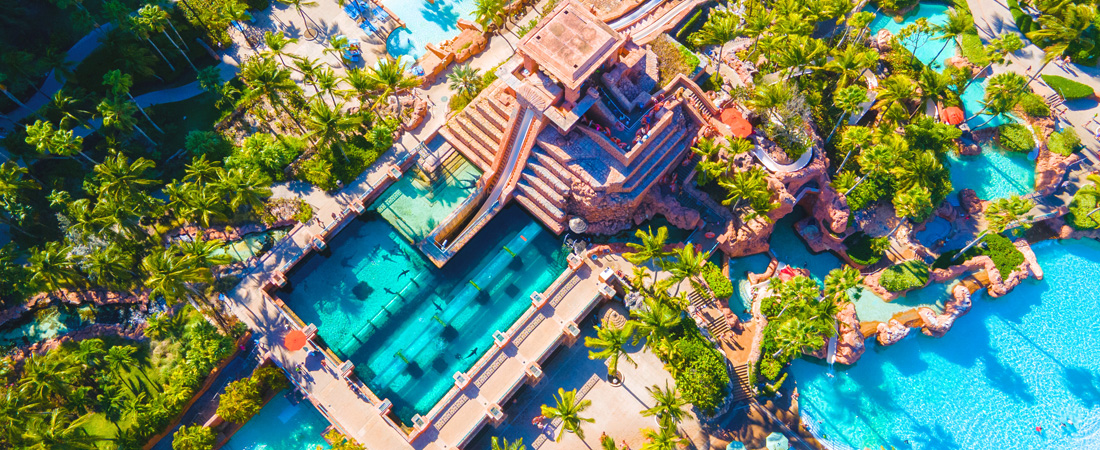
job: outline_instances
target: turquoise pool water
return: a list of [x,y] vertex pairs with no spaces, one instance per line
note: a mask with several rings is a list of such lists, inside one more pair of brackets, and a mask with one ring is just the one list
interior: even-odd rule
[[289,230],[285,228],[281,228],[261,232],[244,235],[241,239],[227,243],[225,247],[214,252],[215,255],[227,254],[235,261],[244,261],[254,256],[258,256],[271,247],[276,242],[288,234]]
[[[1045,449],[1096,448],[1100,438],[1100,360],[1094,356],[1100,351],[1100,305],[1094,294],[1100,290],[1100,243],[1089,241],[1044,242],[1033,247],[1046,275],[1043,281],[1029,280],[1001,299],[978,296],[970,313],[960,319],[946,336],[935,340],[918,333],[887,349],[871,345],[860,361],[849,369],[836,366],[835,378],[828,377],[822,363],[798,359],[790,369],[799,388],[802,411],[819,424],[829,439],[855,448],[893,446],[899,449]],[[1072,426],[1060,426],[1072,419]]]
[[288,400],[285,395],[276,395],[221,448],[228,450],[311,450],[331,448],[323,438],[324,431],[329,425],[327,420],[309,401],[302,401],[295,405]]
[[425,44],[432,43],[438,45],[443,41],[458,35],[460,31],[455,23],[459,19],[474,20],[473,12],[476,6],[474,0],[448,0],[422,1],[396,0],[382,0],[382,3],[405,23],[406,27],[394,30],[387,39],[387,49],[390,55],[397,57],[403,56],[412,59],[417,59],[425,53]]
[[[967,188],[974,189],[979,198],[990,200],[1008,197],[1015,195],[1025,195],[1034,189],[1035,163],[1028,160],[1026,155],[1002,150],[992,143],[984,143],[982,154],[977,156],[961,156],[949,153],[951,181],[955,192]],[[951,198],[957,200],[952,194]]]
[[[877,14],[874,20],[870,23],[869,28],[875,33],[882,29],[886,29],[896,36],[902,28],[913,23],[922,18],[927,20],[930,25],[941,25],[947,22],[946,12],[948,8],[945,4],[931,3],[922,3],[901,22],[896,22],[892,16],[885,14]],[[913,52],[917,59],[937,70],[942,70],[947,59],[955,55],[955,47],[949,42],[941,54],[939,49],[944,48],[944,41],[936,39],[940,33],[935,33],[932,38],[927,35],[915,36],[902,40],[902,44],[908,49]],[[869,5],[862,10],[876,14],[876,8]]]
[[0,330],[0,352],[11,347],[26,345],[58,337],[63,334],[79,330],[94,324],[122,324],[133,321],[142,320],[134,316],[142,314],[135,308],[127,305],[97,307],[88,305],[82,306],[58,305],[35,311],[22,318],[5,323]]
[[439,180],[433,181],[417,172],[408,174],[397,181],[370,208],[376,210],[404,236],[411,242],[419,242],[446,218],[476,187],[476,183],[481,174],[479,169],[459,155],[455,164],[439,169],[444,171]]
[[816,254],[812,254],[803,240],[794,229],[794,224],[807,216],[802,208],[796,206],[794,211],[776,222],[774,231],[771,236],[769,242],[770,248],[779,261],[795,267],[808,269],[812,277],[821,282],[830,271],[842,266],[842,261],[830,252],[824,252]]
[[736,258],[731,258],[729,276],[736,289],[729,301],[729,307],[743,320],[748,320],[752,317],[750,312],[752,299],[748,294],[748,285],[747,272],[760,273],[765,271],[770,261],[770,257],[765,253]]
[[310,256],[289,274],[289,285],[279,294],[304,322],[316,324],[321,338],[336,354],[354,363],[359,375],[380,398],[390,398],[399,417],[407,421],[414,415],[426,413],[453,384],[453,373],[468,369],[492,344],[492,332],[506,330],[530,306],[530,293],[546,288],[565,266],[560,241],[519,208],[514,205],[503,210],[441,270],[436,268],[375,212],[364,214],[330,241],[328,251]]
[[943,311],[944,303],[948,294],[948,285],[938,283],[913,291],[909,292],[904,296],[888,303],[868,289],[860,289],[857,296],[852,294],[851,298],[860,321],[875,321],[886,322],[897,313],[925,306],[929,307],[938,313]]

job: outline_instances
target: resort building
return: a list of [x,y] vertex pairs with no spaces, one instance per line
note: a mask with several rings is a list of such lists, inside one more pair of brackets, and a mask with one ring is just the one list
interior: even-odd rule
[[[449,145],[484,171],[475,192],[419,245],[440,267],[512,199],[557,234],[563,233],[569,220],[577,217],[587,223],[590,231],[611,232],[630,227],[637,211],[646,203],[655,184],[678,167],[697,137],[718,110],[691,79],[681,75],[665,86],[658,86],[657,57],[648,46],[637,44],[629,34],[620,33],[577,4],[563,1],[520,41],[515,56],[498,68],[498,78],[439,131]],[[697,215],[682,224],[682,228],[693,228]]]

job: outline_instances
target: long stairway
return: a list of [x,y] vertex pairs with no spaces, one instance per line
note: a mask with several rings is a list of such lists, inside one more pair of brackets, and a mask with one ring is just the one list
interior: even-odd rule
[[540,148],[534,147],[532,151],[526,166],[521,175],[514,199],[556,234],[560,234],[565,230],[567,201],[566,199],[571,189],[572,176],[566,168]]
[[743,364],[734,368],[733,392],[731,392],[731,401],[737,402],[752,398],[755,396],[754,392],[749,381],[749,372],[753,369],[747,364]]
[[511,117],[516,112],[514,106],[500,105],[490,91],[480,95],[469,105],[449,120],[440,131],[447,140],[483,171],[488,171],[491,167]]

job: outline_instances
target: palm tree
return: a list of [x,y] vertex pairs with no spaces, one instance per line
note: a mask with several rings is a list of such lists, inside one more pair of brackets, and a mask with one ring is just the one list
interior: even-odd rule
[[[986,72],[993,64],[1003,64],[1008,55],[1020,50],[1025,46],[1017,34],[1013,33],[1007,33],[993,40],[986,48],[989,58],[989,63],[979,71],[977,73],[981,74]],[[971,76],[967,81],[957,92],[961,95],[975,78]]]
[[277,33],[269,31],[264,32],[264,39],[267,49],[264,54],[277,57],[282,65],[289,68],[285,61],[284,56],[288,55],[295,59],[294,54],[286,52],[287,48],[290,44],[298,44],[298,38],[287,38],[285,34],[281,31]]
[[320,91],[316,83],[318,74],[322,68],[321,62],[315,58],[312,59],[301,57],[294,60],[294,65],[297,71],[302,74],[303,80],[313,86],[318,94]]
[[71,384],[67,381],[74,378],[80,370],[79,366],[63,363],[54,355],[49,354],[45,355],[33,355],[27,359],[24,365],[23,373],[19,380],[19,393],[40,402],[54,404],[63,400],[71,389]]
[[828,143],[847,115],[854,114],[862,109],[862,104],[868,101],[867,91],[859,86],[849,86],[838,90],[834,93],[833,100],[835,106],[841,109],[841,114],[827,138],[825,142]]
[[473,12],[476,22],[482,26],[486,31],[491,31],[503,25],[505,1],[501,0],[475,0],[475,8]]
[[889,148],[883,145],[875,145],[861,150],[857,160],[864,174],[844,193],[845,196],[849,195],[852,191],[866,180],[870,176],[885,173],[888,169],[891,158]]
[[210,267],[232,263],[232,259],[225,251],[225,246],[222,240],[206,240],[199,236],[194,239],[187,241],[178,241],[173,245],[184,257],[192,260],[195,265],[202,267]]
[[675,388],[669,388],[667,380],[663,389],[656,384],[646,388],[655,402],[653,406],[642,411],[642,415],[646,417],[656,416],[660,418],[663,426],[673,426],[682,422],[687,413],[685,407],[688,402],[681,397]]
[[362,117],[358,116],[345,115],[341,110],[342,104],[332,108],[322,100],[316,99],[310,103],[310,113],[307,119],[307,124],[310,130],[310,135],[318,137],[320,144],[327,145],[346,161],[349,161],[344,148],[344,134],[361,126]]
[[276,0],[281,4],[294,7],[301,17],[303,22],[303,26],[304,34],[308,39],[312,39],[316,35],[316,31],[309,28],[306,15],[304,11],[304,8],[317,6],[319,4],[315,1],[309,0]]
[[[388,55],[384,58],[379,60],[378,64],[367,72],[368,85],[372,91],[377,91],[379,100],[392,95],[396,98],[399,93],[417,86],[421,83],[419,78],[410,74],[407,70],[406,64],[402,61],[401,57],[393,58]],[[379,101],[374,104],[374,110],[383,102]]]
[[[727,192],[727,197],[722,202],[723,205],[731,205],[731,210],[738,211],[744,202],[749,201],[760,193],[767,190],[768,185],[763,172],[758,166],[754,166],[748,170],[736,172],[731,177],[719,181],[719,183]],[[769,196],[771,192],[766,192]]]
[[40,404],[14,387],[0,386],[0,443],[6,443],[14,448],[17,442],[21,440],[23,433],[31,419],[38,410]]
[[222,26],[234,25],[245,39],[254,53],[258,54],[259,52],[241,24],[243,22],[252,20],[253,16],[248,10],[247,4],[240,2],[229,2],[218,14],[218,21],[223,24]]
[[168,13],[159,6],[152,4],[147,4],[138,10],[137,22],[144,28],[150,32],[161,32],[185,59],[194,71],[198,70],[179,44],[176,43],[167,32],[165,25],[170,25],[170,21]]
[[131,256],[114,245],[109,245],[92,252],[84,258],[86,270],[92,280],[99,285],[117,289],[122,289],[131,281],[132,277],[131,267],[133,263]]
[[133,356],[134,352],[137,350],[134,346],[116,345],[109,348],[103,361],[108,365],[109,369],[119,375],[121,375],[122,370],[134,366],[136,361]]
[[985,212],[986,218],[989,224],[989,228],[998,233],[1000,233],[1015,225],[1023,218],[1022,216],[1031,210],[1034,206],[1034,202],[1029,199],[1025,199],[1018,196],[1011,196],[1013,197],[999,199],[988,206]]
[[838,167],[835,173],[840,173],[848,160],[854,149],[862,149],[867,143],[871,142],[872,134],[870,128],[859,126],[846,127],[842,134],[841,147],[847,148],[845,156]]
[[77,349],[74,353],[74,356],[79,363],[89,369],[97,367],[107,353],[104,349],[104,342],[100,339],[94,338],[92,339],[85,339],[80,341]]
[[151,38],[151,34],[153,31],[147,23],[141,21],[140,16],[129,16],[123,19],[126,28],[135,36],[144,40],[153,47],[156,52],[168,66],[174,73],[175,68],[161,50]]
[[69,95],[67,91],[63,88],[54,93],[49,102],[49,110],[60,116],[58,124],[59,128],[68,128],[76,125],[85,123],[86,118],[90,116],[89,112],[79,108],[79,103],[76,98]]
[[811,339],[821,340],[820,335],[813,335],[814,331],[808,322],[798,317],[791,317],[780,324],[773,338],[776,343],[777,350],[772,357],[782,361],[788,361],[802,353],[804,347],[814,347],[809,341]]
[[61,408],[55,408],[49,412],[48,418],[44,417],[31,421],[31,425],[26,432],[26,439],[33,443],[29,448],[40,450],[95,450],[98,439],[88,434],[83,425],[92,417],[92,412],[72,420]]
[[995,118],[1012,110],[1019,101],[1019,92],[1026,88],[1027,82],[1022,75],[1012,72],[1006,72],[992,77],[988,80],[982,110],[967,119],[972,119],[987,111],[991,112],[991,117],[981,124],[978,128],[987,124]]
[[653,261],[658,266],[663,265],[666,257],[669,253],[664,250],[668,236],[668,231],[666,227],[660,227],[655,235],[650,227],[645,233],[641,229],[635,230],[635,236],[641,240],[641,243],[628,242],[627,246],[635,251],[633,252],[624,253],[623,257],[633,264],[638,265],[642,265]]
[[322,95],[328,92],[334,106],[339,104],[335,96],[337,86],[340,80],[332,69],[324,68],[317,73],[315,78],[318,95]]
[[153,169],[155,165],[153,161],[140,157],[131,162],[127,156],[113,151],[103,162],[93,168],[95,184],[89,192],[99,197],[101,201],[107,199],[114,203],[125,204],[131,203],[132,199],[136,194],[134,190],[154,186],[157,182],[143,177],[146,172]]
[[262,56],[249,59],[242,65],[240,78],[248,88],[242,97],[242,101],[253,102],[261,98],[267,98],[273,107],[282,109],[295,123],[304,134],[305,130],[297,118],[289,109],[282,100],[282,96],[296,92],[300,88],[291,80],[289,71],[280,67],[272,58]]
[[843,267],[830,271],[824,279],[824,298],[832,298],[835,302],[848,301],[847,292],[851,289],[857,287],[862,280],[862,276],[858,270],[845,264]]
[[[952,81],[951,76],[925,67],[921,72],[918,78],[917,83],[920,90],[921,105],[930,103],[934,105],[947,99]],[[910,115],[910,120],[918,114],[922,108],[917,107]]]
[[933,25],[932,29],[941,35],[935,39],[944,40],[944,44],[932,60],[936,61],[949,44],[954,42],[961,36],[974,27],[974,21],[972,16],[966,11],[956,7],[949,10],[946,14],[947,20],[941,25]]
[[633,334],[634,324],[628,320],[625,326],[620,327],[609,321],[605,320],[601,327],[596,325],[597,337],[585,337],[585,345],[590,348],[589,359],[603,359],[607,361],[609,379],[615,379],[621,382],[622,377],[617,369],[619,360],[624,359],[636,367],[638,365],[627,352],[625,348],[631,340]]
[[134,103],[119,99],[103,99],[97,106],[96,112],[102,118],[103,126],[107,128],[111,128],[123,132],[134,130],[152,144],[157,145],[136,123],[134,116],[136,108]]
[[82,152],[83,138],[79,136],[75,136],[73,130],[54,130],[52,123],[36,120],[34,124],[30,124],[25,127],[26,137],[23,141],[32,145],[43,155],[54,155],[73,158],[73,155],[79,154],[93,164],[97,163]]
[[878,62],[878,52],[863,47],[849,46],[842,51],[834,50],[831,53],[833,58],[825,63],[821,68],[835,73],[839,76],[837,86],[840,88],[846,87],[861,76],[863,72]]
[[653,351],[662,347],[669,338],[673,330],[679,327],[682,317],[680,312],[664,302],[659,301],[656,297],[646,297],[644,301],[645,308],[632,310],[631,315],[635,330],[634,341],[635,345],[640,338],[645,338],[645,346]]
[[[896,193],[893,200],[896,214],[899,218],[910,219],[915,219],[919,217],[923,217],[932,208],[930,191],[923,185],[913,184],[908,189],[902,190]],[[903,224],[906,220],[899,220],[899,224],[895,227],[894,231]]]
[[641,448],[641,450],[676,450],[682,440],[675,428],[667,426],[662,426],[659,431],[647,428],[642,431],[643,435],[646,439],[646,443]]
[[129,74],[125,74],[116,69],[106,73],[103,78],[103,85],[108,87],[108,91],[112,96],[117,97],[126,96],[141,113],[153,126],[159,133],[164,134],[163,130],[153,122],[145,110],[135,100],[130,91],[132,84],[132,78]]
[[72,252],[72,247],[60,241],[53,241],[45,244],[44,248],[33,250],[28,260],[28,268],[31,273],[31,282],[48,294],[59,293],[63,288],[74,286],[81,277],[77,271],[75,262],[68,257]]
[[1039,30],[1026,33],[1026,36],[1034,42],[1042,46],[1044,52],[1043,59],[1043,64],[1027,81],[1025,87],[1033,81],[1051,61],[1062,56],[1071,45],[1077,43],[1085,45],[1089,50],[1095,45],[1085,32],[1091,28],[1095,28],[1097,17],[1095,6],[1087,3],[1073,4],[1067,4],[1060,14],[1042,14],[1038,20],[1042,26]]
[[[582,400],[578,401],[576,397],[577,390],[568,391],[559,387],[556,399],[556,404],[553,408],[545,404],[541,406],[542,415],[551,420],[557,419],[561,419],[564,430],[575,433],[583,442],[584,434],[581,425],[584,422],[593,423],[594,419],[582,417],[579,415],[591,405],[591,400]],[[562,434],[555,439],[560,442]]]
[[449,83],[449,88],[459,93],[469,96],[475,95],[480,87],[481,80],[481,76],[478,68],[472,68],[469,63],[456,66],[447,76]]
[[[917,87],[911,78],[906,75],[898,73],[887,78],[880,83],[876,102],[874,106],[877,109],[884,112],[896,103],[903,102],[912,98],[917,94]],[[907,115],[909,109],[905,108]]]
[[501,439],[500,438],[498,442],[498,437],[494,436],[491,441],[491,450],[526,450],[526,447],[523,443],[522,438],[510,442],[506,439]]
[[[696,252],[693,243],[689,243],[673,251],[676,258],[675,260],[666,264],[665,269],[671,273],[672,279],[678,282],[687,279],[694,281],[697,276],[701,273],[701,267],[706,261],[707,255],[701,252]],[[677,284],[677,292],[679,292],[679,284]]]
[[690,36],[691,42],[697,46],[716,45],[720,46],[719,53],[719,64],[721,64],[724,53],[724,47],[730,41],[735,39],[743,33],[743,31],[740,26],[740,18],[732,13],[715,11],[710,16],[701,28]]
[[231,211],[236,212],[243,206],[247,206],[253,210],[261,209],[265,198],[270,197],[271,193],[268,180],[262,175],[258,169],[246,170],[240,166],[232,169],[219,172],[220,177],[216,184],[220,190],[229,196],[228,204]]
[[154,251],[142,260],[142,269],[147,274],[143,284],[151,291],[151,295],[160,295],[171,304],[183,299],[190,299],[193,291],[190,285],[196,283],[204,283],[212,281],[212,275],[209,268],[198,266],[193,263],[193,259],[177,255],[170,249],[159,251]]
[[784,42],[783,46],[776,48],[773,57],[774,61],[781,67],[788,69],[784,79],[788,79],[795,74],[795,69],[800,67],[813,65],[817,61],[825,54],[828,49],[820,40],[807,36],[792,36],[789,41]]

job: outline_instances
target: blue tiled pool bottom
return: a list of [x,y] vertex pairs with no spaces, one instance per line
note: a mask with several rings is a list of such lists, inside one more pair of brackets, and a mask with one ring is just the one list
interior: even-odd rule
[[977,156],[957,156],[953,153],[949,153],[951,181],[955,192],[967,188],[974,189],[979,198],[989,200],[1009,197],[1015,195],[1025,195],[1034,189],[1035,163],[1028,160],[1026,155],[1004,151],[989,142],[983,145],[982,154]]
[[239,430],[231,438],[222,448],[226,450],[314,450],[331,448],[323,438],[324,431],[330,425],[326,418],[308,401],[303,401],[293,405],[283,394],[276,396]]
[[453,384],[453,373],[466,370],[492,346],[492,332],[506,330],[530,305],[529,295],[548,286],[564,268],[564,255],[557,239],[516,205],[502,211],[442,269],[437,269],[401,236],[392,225],[371,212],[356,220],[329,242],[330,251],[310,256],[290,273],[288,288],[279,294],[304,322],[316,324],[321,338],[337,355],[356,364],[357,373],[379,397],[391,399],[398,417],[408,422],[414,414],[426,414]]

